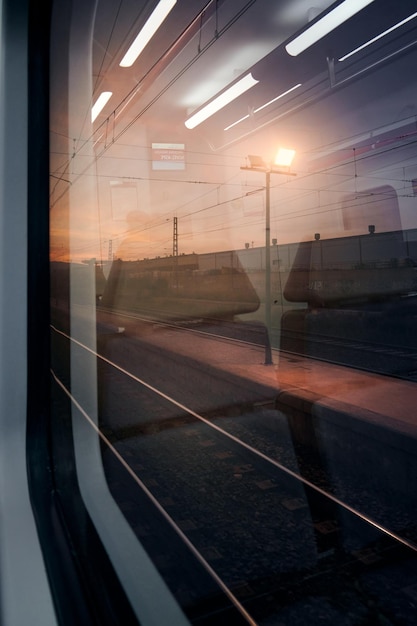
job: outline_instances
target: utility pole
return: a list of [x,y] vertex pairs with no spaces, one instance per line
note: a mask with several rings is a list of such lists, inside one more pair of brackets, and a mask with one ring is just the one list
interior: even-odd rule
[[174,257],[178,257],[178,218],[174,216],[173,221],[173,255]]
[[173,275],[175,288],[178,290],[178,218],[174,216],[173,221]]
[[[265,325],[266,329],[265,350],[265,365],[273,365],[272,357],[271,338],[272,325],[271,306],[271,271],[270,248],[270,200],[271,174],[281,174],[295,176],[295,173],[289,172],[289,167],[295,152],[294,150],[284,150],[278,152],[274,164],[270,166],[266,165],[262,158],[256,155],[249,155],[250,166],[240,167],[241,170],[261,172],[265,174],[265,241]],[[273,165],[284,167],[287,169],[281,170],[273,169]]]

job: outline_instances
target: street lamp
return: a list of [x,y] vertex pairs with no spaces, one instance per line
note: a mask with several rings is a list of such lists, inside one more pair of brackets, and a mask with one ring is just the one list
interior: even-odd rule
[[[273,364],[270,338],[271,326],[271,276],[270,253],[270,180],[271,174],[282,174],[294,176],[297,174],[288,171],[295,155],[295,150],[279,148],[273,162],[268,166],[260,156],[254,155],[248,155],[250,166],[241,167],[240,170],[263,172],[265,175],[265,191],[266,195],[265,208],[265,321],[266,331],[265,354],[265,365],[269,365]],[[276,167],[281,169],[274,169]]]

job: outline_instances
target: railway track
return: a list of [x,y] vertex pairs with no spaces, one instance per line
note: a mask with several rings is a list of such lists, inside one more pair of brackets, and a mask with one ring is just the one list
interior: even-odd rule
[[[354,581],[370,578],[377,560],[383,581],[377,610],[389,617],[389,606],[384,604],[384,592],[391,583],[390,564],[399,558],[414,564],[416,545],[405,533],[391,531],[380,522],[390,511],[366,504],[365,493],[354,495],[357,508],[348,504],[351,498],[349,481],[339,484],[327,474],[323,459],[310,457],[307,468],[302,469],[302,454],[284,415],[278,411],[254,410],[235,418],[218,415],[216,420],[196,408],[195,399],[203,392],[202,381],[213,375],[211,371],[195,371],[194,362],[181,356],[184,368],[181,372],[175,350],[161,352],[139,337],[127,337],[122,341],[108,342],[100,354],[93,354],[98,360],[99,388],[106,389],[107,397],[101,399],[98,433],[101,439],[103,463],[111,491],[127,519],[193,622],[224,624],[267,624],[272,615],[287,615],[291,623],[297,624],[298,599],[316,595],[323,602],[333,602],[335,620],[342,614],[343,596],[357,593]],[[358,623],[369,609],[361,592],[356,599]],[[229,392],[232,382],[221,373],[216,383],[222,396]],[[122,430],[115,415],[131,415],[133,428]],[[67,343],[71,339],[53,328],[56,341]],[[403,529],[411,525],[405,510],[398,527]],[[206,603],[215,597],[210,619],[205,617]],[[210,342],[219,338],[206,334],[204,340]],[[91,348],[80,345],[80,349],[91,355]],[[167,559],[173,548],[178,559]],[[178,388],[178,378],[190,384]],[[363,512],[368,508],[375,514],[375,518]]]
[[[391,376],[406,380],[417,381],[417,349],[413,347],[377,344],[369,341],[357,341],[327,334],[305,334],[285,329],[281,330],[273,327],[270,333],[273,354],[283,353],[300,357],[311,358],[330,363],[352,367],[362,370]],[[134,314],[123,311],[116,311],[117,318],[131,322],[176,329],[180,328],[189,332],[223,339],[243,345],[263,347],[267,337],[265,327],[259,323],[247,323],[222,320],[198,319],[189,320],[182,318],[175,320],[163,320],[152,317],[150,312],[146,315]]]

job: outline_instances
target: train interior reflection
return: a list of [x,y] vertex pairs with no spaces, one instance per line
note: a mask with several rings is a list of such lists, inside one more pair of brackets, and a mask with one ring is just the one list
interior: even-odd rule
[[[146,624],[413,624],[417,599],[416,455],[417,305],[417,85],[415,80],[417,23],[414,2],[334,2],[330,0],[265,2],[239,0],[144,3],[76,0],[71,13],[53,8],[51,49],[51,116],[50,241],[52,381],[51,440],[55,458],[66,458],[55,470],[72,543],[92,597],[99,598],[86,544],[73,513],[82,505],[117,581],[118,605],[108,592],[112,612],[125,600],[131,620]],[[163,23],[142,48],[136,36],[165,10]],[[279,147],[293,150],[291,165],[274,159]]]

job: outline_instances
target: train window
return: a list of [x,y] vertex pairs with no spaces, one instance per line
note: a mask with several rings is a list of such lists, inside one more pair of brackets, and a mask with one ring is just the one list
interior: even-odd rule
[[399,208],[398,197],[395,188],[390,185],[383,186],[350,194],[342,202],[344,228],[347,230],[362,229],[362,231],[369,232],[369,211],[363,211],[364,207],[368,202],[372,202],[372,221],[378,221],[380,230],[387,231],[401,230],[401,218]]
[[143,1],[75,0],[52,3],[50,105],[51,442],[57,490],[83,584],[101,623],[182,624],[413,624],[417,599],[417,529],[415,521],[417,462],[416,395],[417,233],[416,208],[417,15],[413,2],[332,0],[258,2],[254,0]]

